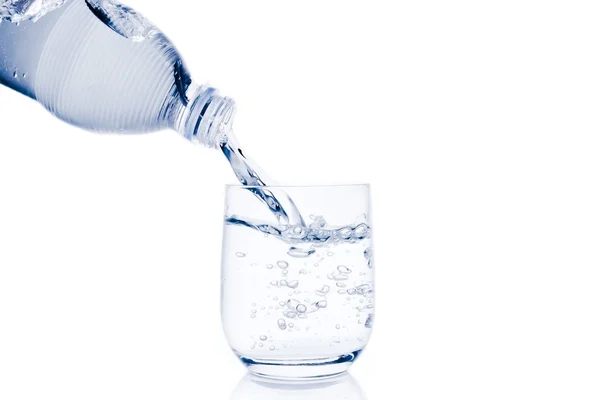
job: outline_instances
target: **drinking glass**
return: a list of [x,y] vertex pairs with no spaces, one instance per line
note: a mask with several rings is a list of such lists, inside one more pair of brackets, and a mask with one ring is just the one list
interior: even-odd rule
[[[347,185],[343,186],[319,186],[269,187],[227,186],[226,191],[225,221],[222,260],[222,282],[221,307],[224,330],[231,348],[252,373],[269,377],[293,379],[324,377],[340,374],[347,370],[364,348],[370,338],[374,315],[374,279],[369,185]],[[288,194],[304,218],[304,224],[290,225],[279,221],[266,205],[256,198],[256,190],[265,190],[277,197]]]

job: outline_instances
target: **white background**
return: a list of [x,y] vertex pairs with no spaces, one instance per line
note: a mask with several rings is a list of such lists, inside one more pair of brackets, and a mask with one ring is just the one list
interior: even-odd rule
[[[235,131],[250,154],[281,183],[370,182],[373,190],[378,301],[376,325],[370,346],[352,370],[368,399],[509,398],[591,399],[600,396],[600,140],[600,31],[598,3],[590,1],[315,1],[130,1],[174,40],[198,81],[208,81],[239,102]],[[220,329],[219,288],[223,185],[235,180],[219,152],[193,146],[170,131],[131,137],[94,135],[63,124],[33,102],[5,88],[0,90],[0,399],[228,399],[245,370],[229,350]]]

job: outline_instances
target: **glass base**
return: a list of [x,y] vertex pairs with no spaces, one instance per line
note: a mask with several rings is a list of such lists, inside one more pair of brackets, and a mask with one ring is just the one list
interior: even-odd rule
[[240,360],[246,365],[250,373],[255,375],[272,379],[292,380],[319,379],[324,379],[345,373],[360,353],[360,350],[350,354],[334,357],[314,359],[290,360],[262,359],[250,359],[239,355]]

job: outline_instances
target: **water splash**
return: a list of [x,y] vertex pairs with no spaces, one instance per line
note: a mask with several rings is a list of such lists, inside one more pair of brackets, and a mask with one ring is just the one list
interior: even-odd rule
[[0,20],[7,20],[14,23],[19,23],[23,21],[31,21],[35,22],[48,13],[62,6],[68,0],[5,0],[0,3]]
[[142,41],[154,34],[159,32],[157,28],[147,19],[143,15],[128,7],[113,0],[85,0],[86,4],[92,13],[104,24],[118,34],[128,39],[138,42]]

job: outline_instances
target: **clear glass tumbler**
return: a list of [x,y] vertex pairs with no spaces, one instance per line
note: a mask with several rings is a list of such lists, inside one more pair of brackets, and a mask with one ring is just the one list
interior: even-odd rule
[[368,185],[271,187],[273,193],[287,192],[303,215],[305,225],[280,225],[264,204],[256,199],[252,187],[227,186],[222,265],[222,319],[225,332],[231,348],[252,373],[270,377],[296,379],[332,376],[346,371],[365,347],[370,337],[374,314],[374,280],[370,202],[370,189]]

